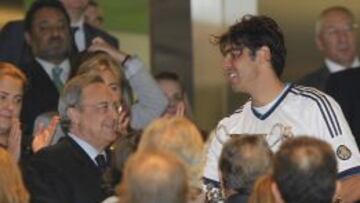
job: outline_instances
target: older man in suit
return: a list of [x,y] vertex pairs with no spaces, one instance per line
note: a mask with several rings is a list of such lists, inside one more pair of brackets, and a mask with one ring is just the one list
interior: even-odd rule
[[118,110],[119,105],[118,101],[100,77],[89,74],[82,74],[69,81],[65,87],[60,99],[59,108],[62,128],[68,134],[56,144],[42,150],[35,154],[26,171],[25,176],[28,187],[32,195],[32,202],[41,203],[77,203],[81,202],[94,203],[100,202],[111,194],[108,186],[102,177],[110,158],[106,148],[117,138],[119,126],[118,121],[119,117]]
[[357,56],[356,32],[357,24],[356,26],[354,16],[350,10],[344,7],[338,6],[334,6],[323,11],[316,22],[315,31],[316,36],[315,41],[319,50],[325,58],[324,61],[324,65],[319,69],[307,75],[300,79],[299,84],[315,87],[321,90],[324,90],[327,79],[331,74],[351,68],[360,66],[360,62]]

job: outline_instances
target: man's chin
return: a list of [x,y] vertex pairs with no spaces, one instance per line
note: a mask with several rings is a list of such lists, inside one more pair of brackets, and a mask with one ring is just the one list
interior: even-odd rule
[[42,54],[39,56],[40,58],[45,60],[48,61],[61,61],[66,59],[69,55],[69,53],[67,52],[59,52],[59,50],[54,51],[50,50],[46,53]]

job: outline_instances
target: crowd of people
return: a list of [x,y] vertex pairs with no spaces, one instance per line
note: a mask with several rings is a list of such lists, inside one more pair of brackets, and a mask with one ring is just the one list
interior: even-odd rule
[[271,18],[266,16],[246,15],[218,37],[216,43],[223,57],[223,68],[224,74],[234,92],[248,94],[251,98],[231,115],[222,119],[211,134],[199,129],[192,120],[192,111],[180,77],[170,70],[152,76],[146,69],[140,58],[119,48],[119,40],[102,29],[102,10],[94,0],[37,0],[32,3],[23,20],[8,22],[0,33],[0,203],[163,203],[324,203],[341,202],[348,203],[360,201],[360,154],[358,146],[360,138],[357,122],[356,102],[360,97],[349,97],[358,94],[357,75],[359,63],[356,44],[356,26],[354,15],[345,7],[336,6],[323,10],[315,25],[315,37],[316,45],[324,56],[324,67],[300,80],[296,84],[282,82],[281,77],[285,64],[287,52],[281,27]]

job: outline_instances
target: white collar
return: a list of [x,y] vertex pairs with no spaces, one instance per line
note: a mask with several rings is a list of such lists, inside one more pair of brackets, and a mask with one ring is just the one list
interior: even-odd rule
[[257,107],[253,106],[252,108],[258,112],[258,113],[263,114],[264,114],[270,110],[274,105],[282,96],[285,92],[290,86],[290,84],[286,84],[282,91],[281,92],[277,97],[267,104],[263,106]]
[[99,152],[97,149],[87,142],[86,141],[71,133],[68,133],[69,137],[71,137],[86,153],[92,160],[97,166],[97,163],[95,159],[99,154],[103,154],[106,158],[106,153],[103,151]]
[[[349,67],[346,67],[331,60],[327,58],[325,60],[325,64],[328,69],[330,73],[334,73],[344,70],[345,70]],[[358,57],[356,57],[353,62],[351,66],[350,66],[351,68],[358,67],[360,66],[360,62]]]
[[71,27],[76,27],[80,29],[78,30],[82,30],[84,25],[85,20],[84,22],[84,16],[82,16],[79,20],[79,21],[72,23],[71,22]]
[[65,83],[68,79],[70,74],[71,68],[70,62],[69,59],[67,59],[63,60],[60,64],[54,64],[48,61],[46,61],[40,58],[36,57],[36,60],[42,67],[46,72],[51,79],[53,79],[52,76],[52,69],[56,66],[61,67],[63,70],[60,77],[63,83],[65,84]]

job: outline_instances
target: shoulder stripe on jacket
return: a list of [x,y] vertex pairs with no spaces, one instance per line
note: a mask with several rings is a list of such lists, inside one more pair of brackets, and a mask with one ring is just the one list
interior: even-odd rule
[[298,86],[294,88],[293,87],[294,93],[309,98],[316,102],[320,110],[326,124],[329,130],[331,137],[337,136],[342,134],[342,131],[338,121],[337,117],[333,108],[327,97],[323,94],[312,88],[300,87]]

